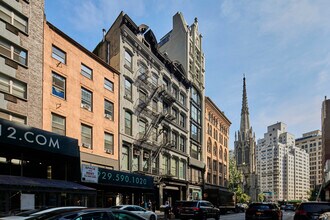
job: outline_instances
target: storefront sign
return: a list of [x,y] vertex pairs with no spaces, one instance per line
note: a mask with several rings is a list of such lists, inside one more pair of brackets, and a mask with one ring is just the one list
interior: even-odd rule
[[98,183],[98,171],[99,173],[98,167],[85,165],[86,164],[82,164],[82,174],[81,181],[83,182]]
[[66,155],[70,156],[79,157],[78,140],[43,130],[27,126],[23,124],[13,122],[0,118],[0,144],[2,145],[7,144],[19,146],[55,153]]
[[137,188],[145,188],[152,189],[153,187],[153,177],[149,176],[131,173],[122,172],[118,171],[105,169],[103,168],[98,168],[99,172],[98,181],[99,183],[115,185],[120,186],[125,186]]

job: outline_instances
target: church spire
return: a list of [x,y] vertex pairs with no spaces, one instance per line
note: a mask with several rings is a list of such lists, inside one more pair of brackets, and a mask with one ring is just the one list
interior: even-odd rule
[[243,133],[247,134],[249,129],[250,129],[249,114],[247,98],[246,85],[245,79],[245,75],[244,74],[243,81],[243,92],[242,103],[241,116],[240,131],[243,135]]

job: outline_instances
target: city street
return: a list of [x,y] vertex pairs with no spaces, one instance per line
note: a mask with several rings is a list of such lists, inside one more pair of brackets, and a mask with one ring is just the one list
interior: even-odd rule
[[[221,215],[220,219],[223,220],[244,220],[245,218],[245,213],[232,213],[234,214],[228,213],[230,214],[222,215]],[[292,211],[283,211],[283,220],[293,220],[294,212]]]
[[[245,220],[245,213],[229,213],[225,215],[221,215],[220,217],[220,220]],[[294,214],[296,212],[290,211],[282,211],[283,213],[283,219],[281,220],[293,220]],[[163,219],[162,217],[164,216],[159,216],[159,219]]]

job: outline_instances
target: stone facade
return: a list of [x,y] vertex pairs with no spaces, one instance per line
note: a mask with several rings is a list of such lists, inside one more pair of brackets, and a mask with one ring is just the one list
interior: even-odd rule
[[5,48],[0,54],[0,75],[8,90],[0,90],[0,117],[11,120],[23,123],[40,128],[42,127],[42,84],[43,62],[43,33],[44,11],[44,1],[17,1],[5,0],[0,3],[1,10],[13,18],[8,20],[5,18],[0,21],[1,40],[7,45],[7,48],[13,48],[18,53],[9,52],[7,53]]

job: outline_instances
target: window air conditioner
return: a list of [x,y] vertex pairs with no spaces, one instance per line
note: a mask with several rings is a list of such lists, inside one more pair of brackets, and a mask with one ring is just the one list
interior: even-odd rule
[[105,149],[105,152],[109,154],[112,154],[112,150],[110,149]]
[[91,111],[91,106],[89,104],[85,104],[83,103],[82,102],[81,107],[90,111]]
[[91,149],[91,144],[87,143],[82,143],[82,146],[86,148]]
[[104,117],[108,119],[112,119],[112,115],[110,114],[105,114]]

